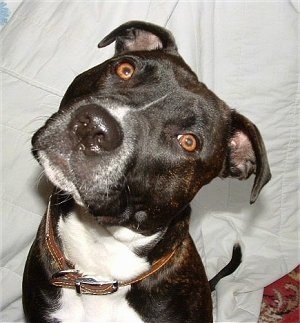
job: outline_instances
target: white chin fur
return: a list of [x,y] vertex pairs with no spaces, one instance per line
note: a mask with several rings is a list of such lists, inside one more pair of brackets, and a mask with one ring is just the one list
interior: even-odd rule
[[74,184],[65,177],[61,170],[51,164],[48,158],[44,152],[43,151],[39,151],[38,153],[38,157],[40,162],[44,168],[46,174],[50,181],[57,187],[61,189],[72,196],[76,202],[78,204],[81,206],[85,206]]

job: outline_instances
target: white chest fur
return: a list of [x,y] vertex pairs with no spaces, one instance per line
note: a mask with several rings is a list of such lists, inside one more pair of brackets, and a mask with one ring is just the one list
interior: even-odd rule
[[[134,248],[144,246],[157,239],[158,234],[148,237],[136,233],[128,229],[121,227],[115,227],[105,228],[101,226],[89,215],[83,213],[79,207],[76,212],[72,212],[68,218],[59,222],[59,234],[63,244],[63,249],[67,258],[76,264],[76,268],[87,275],[95,277],[100,280],[114,280],[123,281],[130,280],[149,269],[149,263],[143,258],[139,257],[133,252]],[[125,296],[130,287],[121,287],[116,293],[109,295],[79,295],[73,290],[63,289],[60,304],[60,308],[52,314],[52,317],[64,322],[141,322],[140,318],[127,302]]]

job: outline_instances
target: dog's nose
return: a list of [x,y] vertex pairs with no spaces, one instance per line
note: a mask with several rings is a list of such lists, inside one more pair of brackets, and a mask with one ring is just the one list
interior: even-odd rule
[[75,140],[77,147],[87,155],[96,155],[104,151],[112,151],[121,145],[123,138],[123,133],[120,125],[114,117],[102,107],[95,104],[90,104],[78,108],[71,121],[69,126],[70,126],[71,135]]

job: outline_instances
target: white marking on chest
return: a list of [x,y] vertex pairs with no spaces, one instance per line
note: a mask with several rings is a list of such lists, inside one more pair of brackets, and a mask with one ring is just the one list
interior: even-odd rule
[[[86,275],[93,276],[100,280],[115,280],[124,281],[133,279],[142,273],[148,270],[150,266],[146,259],[139,257],[133,251],[135,248],[145,246],[155,240],[159,234],[157,234],[147,237],[122,227],[115,227],[105,228],[99,225],[91,215],[86,214],[78,207],[77,212],[72,212],[65,221],[61,219],[59,223],[59,234],[63,244],[63,249],[66,257],[74,263],[77,269]],[[75,290],[62,289],[61,306],[56,312],[52,313],[52,317],[65,322],[142,322],[139,316],[128,304],[125,297],[131,286],[127,287],[120,287],[116,293],[109,295],[78,295]]]

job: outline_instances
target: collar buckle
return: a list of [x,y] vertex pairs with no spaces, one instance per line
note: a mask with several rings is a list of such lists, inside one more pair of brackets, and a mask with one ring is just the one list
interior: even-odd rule
[[107,294],[111,294],[117,291],[119,286],[119,285],[118,281],[114,280],[110,281],[100,281],[94,278],[95,277],[83,276],[85,277],[80,277],[75,280],[75,288],[77,293],[79,294],[86,293],[90,293],[97,292],[97,294],[105,295]]

